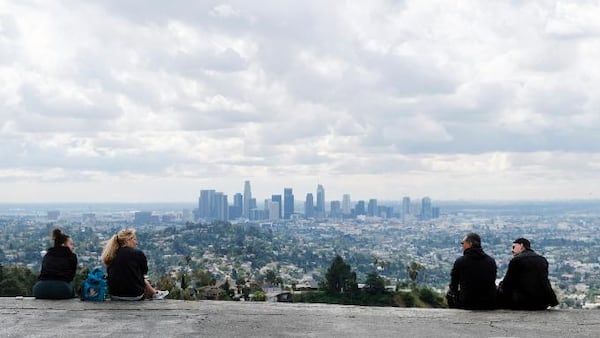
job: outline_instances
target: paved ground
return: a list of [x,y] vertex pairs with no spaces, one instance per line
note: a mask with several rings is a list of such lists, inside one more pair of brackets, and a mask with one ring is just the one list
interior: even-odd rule
[[298,304],[209,301],[192,302],[172,300],[156,301],[91,303],[74,300],[53,301],[29,299],[6,298],[0,298],[0,337],[217,337],[600,337],[600,310],[550,310],[538,312],[506,311],[470,311],[443,309],[384,308],[317,304]]

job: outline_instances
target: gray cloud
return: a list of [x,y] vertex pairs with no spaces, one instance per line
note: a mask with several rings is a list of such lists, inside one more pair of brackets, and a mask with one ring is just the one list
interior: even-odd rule
[[[491,199],[520,197],[518,187],[525,187],[529,198],[549,192],[545,186],[560,181],[567,197],[589,196],[590,181],[598,181],[600,101],[595,93],[600,81],[597,67],[600,11],[593,2],[562,3],[541,1],[484,3],[470,0],[459,6],[446,2],[384,1],[361,3],[273,1],[261,6],[245,1],[160,2],[110,1],[70,4],[51,2],[9,3],[0,13],[0,191],[11,191],[14,184],[39,184],[42,191],[46,182],[76,182],[89,187],[126,181],[145,182],[156,189],[167,184],[190,188],[193,200],[200,184],[218,183],[231,187],[230,181],[252,179],[274,189],[294,183],[313,190],[317,180],[341,194],[346,184],[366,195],[369,185],[389,199],[402,192],[461,198],[462,187],[480,184],[483,188],[472,196]],[[141,198],[133,191],[122,194],[124,198]],[[10,195],[0,195],[0,201],[10,201]],[[559,186],[552,192],[557,199],[561,191]]]

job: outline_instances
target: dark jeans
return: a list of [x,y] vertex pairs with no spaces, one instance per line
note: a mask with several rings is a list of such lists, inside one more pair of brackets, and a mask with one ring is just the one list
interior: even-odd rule
[[38,299],[65,299],[74,298],[75,294],[73,284],[68,282],[57,280],[44,280],[36,282],[33,288],[33,296]]

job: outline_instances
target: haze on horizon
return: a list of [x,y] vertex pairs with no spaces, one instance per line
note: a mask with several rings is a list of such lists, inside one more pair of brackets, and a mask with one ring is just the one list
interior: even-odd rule
[[260,198],[283,193],[283,187],[292,187],[299,201],[323,183],[327,200],[339,199],[347,192],[355,199],[401,200],[402,196],[440,200],[531,200],[600,199],[600,67],[600,5],[594,1],[386,1],[352,2],[326,1],[210,1],[146,2],[124,1],[80,2],[7,0],[0,5],[0,203],[53,202],[112,202],[197,201],[200,189],[214,189],[232,195],[243,190],[243,180],[251,180],[253,194]]

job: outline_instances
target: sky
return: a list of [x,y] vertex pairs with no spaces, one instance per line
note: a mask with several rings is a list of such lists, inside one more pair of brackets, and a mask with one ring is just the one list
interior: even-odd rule
[[291,186],[298,201],[322,183],[328,200],[341,200],[343,193],[357,199],[399,200],[404,196],[442,200],[537,200],[600,199],[600,4],[596,1],[421,0],[355,1],[328,0],[218,1],[104,1],[0,0],[0,203],[57,202],[196,202],[201,189],[215,189],[231,196],[243,190],[245,180],[251,181],[252,193],[259,201]]

